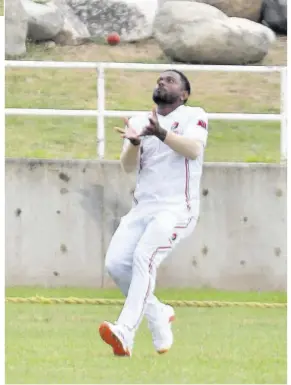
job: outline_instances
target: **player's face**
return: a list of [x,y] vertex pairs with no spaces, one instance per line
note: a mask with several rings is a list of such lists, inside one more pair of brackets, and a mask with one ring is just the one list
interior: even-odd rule
[[185,92],[183,88],[183,84],[179,74],[175,72],[169,71],[164,71],[159,77],[155,88],[153,94],[153,100],[157,105],[162,104],[173,104],[179,100],[183,101]]

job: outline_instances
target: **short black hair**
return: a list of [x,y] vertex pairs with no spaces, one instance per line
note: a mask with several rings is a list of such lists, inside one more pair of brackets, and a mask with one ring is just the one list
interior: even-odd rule
[[[188,92],[189,96],[191,93],[191,86],[189,81],[187,77],[181,72],[175,69],[171,69],[164,72],[168,72],[169,71],[177,73],[180,77],[182,81],[184,88],[184,90]],[[188,99],[187,98],[184,102],[184,104],[186,103]]]

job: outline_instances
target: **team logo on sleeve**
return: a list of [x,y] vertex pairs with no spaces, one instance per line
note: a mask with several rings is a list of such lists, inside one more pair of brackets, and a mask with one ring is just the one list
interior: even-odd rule
[[207,123],[205,121],[201,120],[199,120],[197,124],[199,126],[205,129],[207,129]]
[[171,131],[176,132],[177,134],[178,130],[179,122],[174,122],[171,127]]

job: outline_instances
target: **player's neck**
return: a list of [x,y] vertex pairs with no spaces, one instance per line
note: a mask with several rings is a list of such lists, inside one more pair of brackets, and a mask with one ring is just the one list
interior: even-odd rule
[[168,105],[170,104],[159,104],[157,108],[157,113],[163,116],[165,116],[169,114],[182,105],[180,101],[179,101],[175,103]]

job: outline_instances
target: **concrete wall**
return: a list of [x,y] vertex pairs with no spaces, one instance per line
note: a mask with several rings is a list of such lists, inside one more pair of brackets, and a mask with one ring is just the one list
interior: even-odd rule
[[[131,203],[131,189],[134,181],[123,174],[117,162],[79,161],[51,161],[6,159],[6,285],[83,286],[106,287],[112,286],[110,279],[103,274],[104,258],[111,237],[119,222],[119,218],[129,210]],[[171,256],[159,269],[158,286],[186,286],[246,290],[285,290],[287,273],[286,220],[286,167],[277,165],[239,164],[205,164],[201,191],[201,217],[193,235],[176,249]]]

